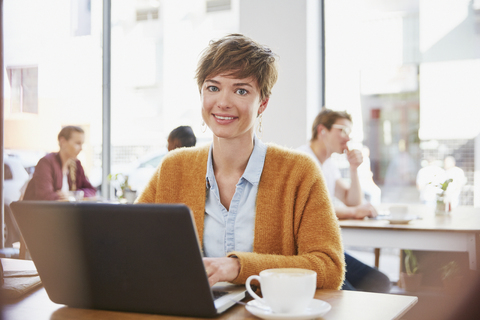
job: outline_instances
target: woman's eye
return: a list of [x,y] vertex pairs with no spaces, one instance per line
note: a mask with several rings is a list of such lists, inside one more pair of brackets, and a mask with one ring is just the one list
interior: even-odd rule
[[207,89],[208,91],[215,92],[220,90],[215,86],[208,86]]
[[247,90],[243,89],[239,89],[238,88],[237,93],[241,95],[245,95],[249,92]]

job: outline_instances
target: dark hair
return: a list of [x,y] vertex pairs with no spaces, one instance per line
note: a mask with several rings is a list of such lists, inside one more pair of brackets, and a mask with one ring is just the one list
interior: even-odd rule
[[76,132],[84,134],[84,130],[80,127],[76,126],[66,126],[62,128],[58,135],[58,142],[62,136],[63,137],[68,141],[71,138],[72,132]]
[[312,128],[312,141],[317,139],[318,135],[317,127],[321,124],[327,128],[327,131],[331,129],[333,124],[339,119],[346,119],[352,122],[351,115],[344,111],[335,111],[328,109],[323,109],[316,117],[313,123]]
[[196,138],[192,129],[190,126],[179,126],[171,131],[168,138],[170,140],[177,139],[180,143],[182,148],[183,147],[191,147],[195,146],[196,142]]
[[211,41],[208,47],[203,51],[197,66],[196,75],[197,84],[200,92],[204,82],[207,77],[212,77],[227,72],[232,76],[242,79],[252,77],[256,79],[260,94],[261,100],[263,100],[271,95],[271,90],[276,82],[278,77],[278,73],[275,60],[275,54],[267,47],[259,44],[246,36],[239,34],[230,34],[216,41]]

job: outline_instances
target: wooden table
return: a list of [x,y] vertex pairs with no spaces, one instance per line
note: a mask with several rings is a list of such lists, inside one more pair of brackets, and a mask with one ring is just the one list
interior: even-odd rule
[[[341,320],[339,319],[374,320],[398,319],[414,306],[418,302],[418,297],[349,291],[329,290],[317,290],[315,298],[326,301],[332,305],[332,309],[321,319]],[[191,318],[157,315],[120,312],[71,308],[54,303],[49,299],[45,289],[41,288],[16,301],[4,301],[3,312],[4,319],[13,320],[35,319],[40,320],[59,320],[63,319],[76,320],[102,319],[109,320],[129,320],[156,319],[160,320],[173,319],[196,319]],[[237,305],[215,319],[260,319],[250,314],[242,305]],[[31,268],[31,261],[6,259],[2,259],[5,270],[12,270],[13,267],[18,268],[23,263]]]
[[[436,251],[444,251],[467,252],[469,259],[469,266],[471,270],[479,270],[478,261],[480,246],[480,209],[469,206],[464,206],[456,208],[447,216],[435,216],[433,208],[422,205],[408,205],[408,213],[418,215],[421,219],[411,221],[407,224],[391,224],[385,220],[366,219],[362,220],[340,220],[340,223],[344,245],[360,247],[387,248],[393,248]],[[389,205],[382,205],[377,210],[387,209]]]

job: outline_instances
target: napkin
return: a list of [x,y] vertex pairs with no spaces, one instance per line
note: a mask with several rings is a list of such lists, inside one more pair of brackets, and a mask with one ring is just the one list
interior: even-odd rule
[[4,271],[4,282],[2,286],[2,295],[4,299],[13,299],[18,298],[30,291],[38,287],[42,284],[39,276],[37,270],[26,270],[24,271]]

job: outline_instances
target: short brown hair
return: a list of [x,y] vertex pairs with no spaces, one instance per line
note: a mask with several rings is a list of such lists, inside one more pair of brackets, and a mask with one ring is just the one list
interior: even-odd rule
[[276,55],[267,47],[259,44],[246,36],[239,34],[230,34],[216,41],[211,41],[208,47],[203,51],[197,66],[196,75],[197,84],[200,92],[204,82],[207,77],[212,77],[227,72],[232,76],[242,79],[252,77],[256,79],[260,92],[261,100],[263,100],[271,95],[271,90],[276,82],[278,77],[278,73],[275,58]]
[[76,132],[84,134],[84,130],[80,127],[76,126],[66,126],[62,128],[58,135],[58,142],[62,136],[67,141],[71,138],[72,132]]
[[179,126],[171,131],[168,137],[168,140],[173,140],[177,139],[180,143],[181,147],[192,147],[196,145],[196,137],[194,133],[192,128],[189,126]]
[[324,108],[316,117],[313,123],[312,128],[312,136],[311,141],[316,140],[318,136],[318,132],[317,129],[318,125],[322,124],[324,126],[329,130],[331,129],[333,124],[339,119],[346,119],[352,122],[351,115],[344,111],[335,111],[328,109]]

